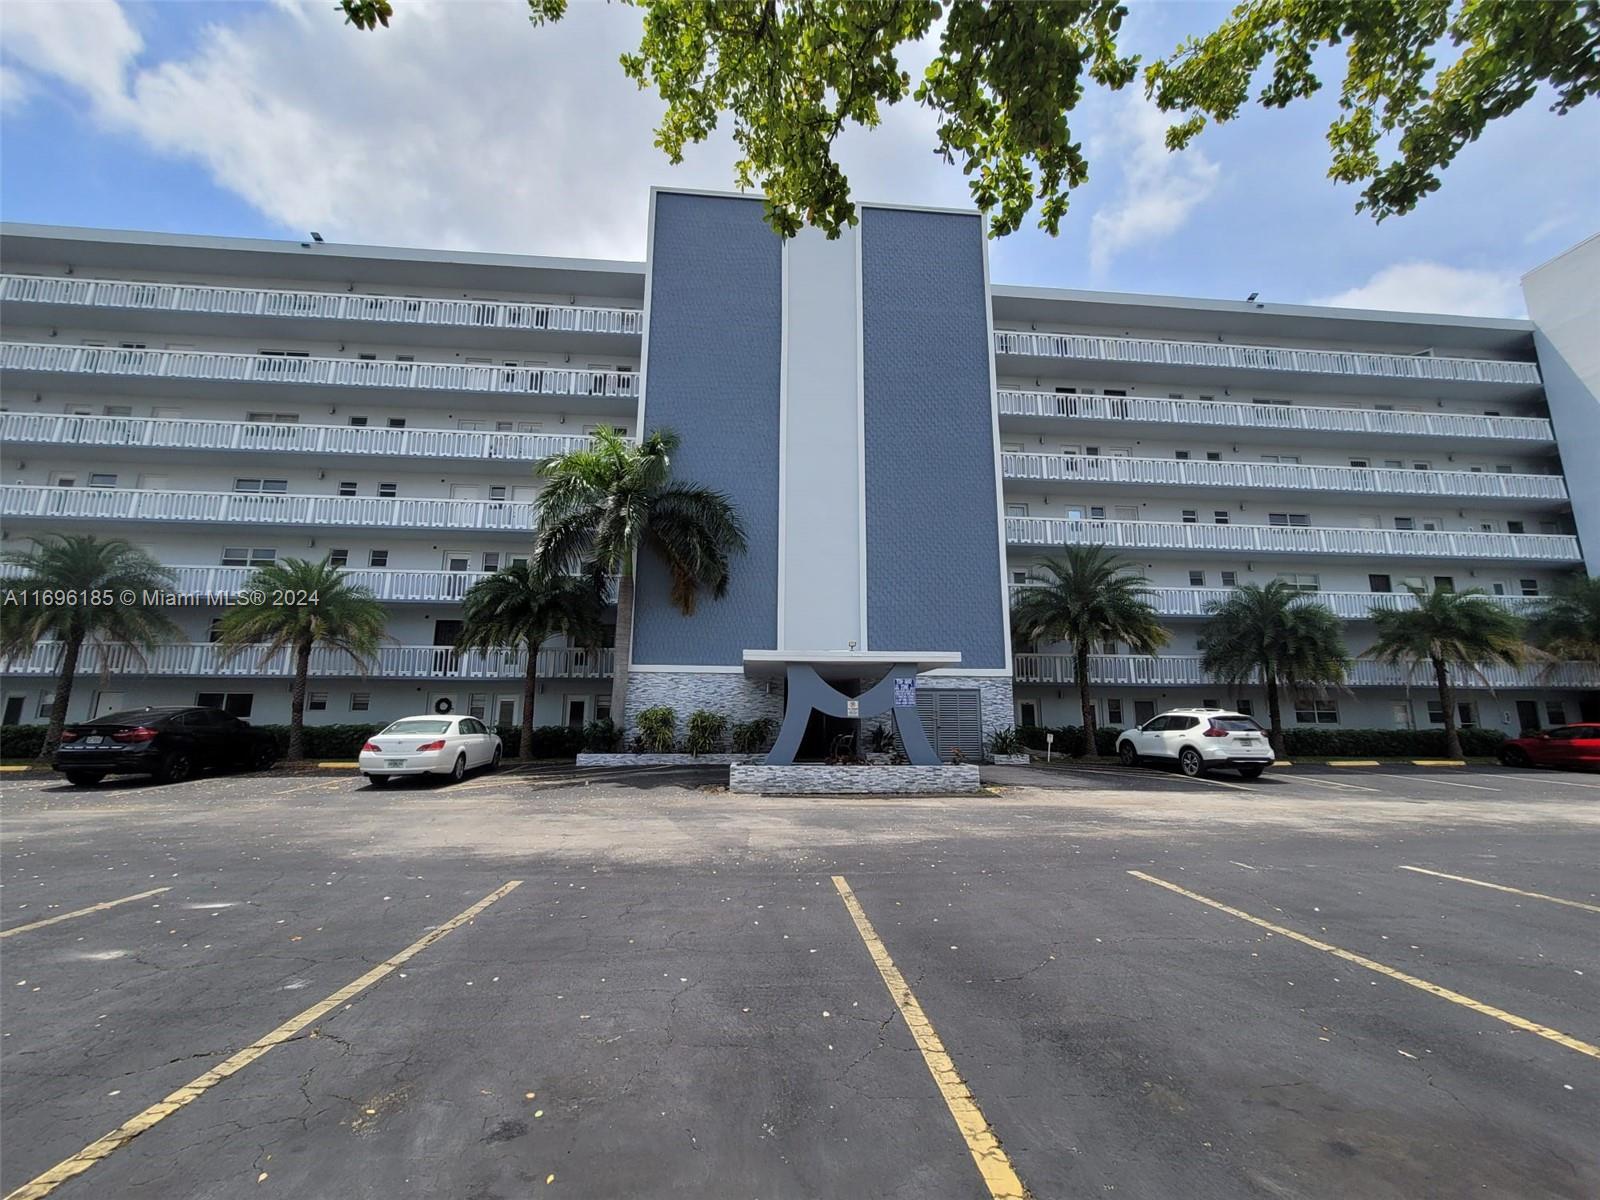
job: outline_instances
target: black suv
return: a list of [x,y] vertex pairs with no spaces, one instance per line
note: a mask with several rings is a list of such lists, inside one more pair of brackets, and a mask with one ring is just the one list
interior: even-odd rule
[[219,709],[200,707],[148,707],[108,715],[65,727],[51,766],[78,787],[95,784],[109,774],[147,774],[164,783],[182,781],[202,770],[268,769],[278,757],[277,743],[271,735]]

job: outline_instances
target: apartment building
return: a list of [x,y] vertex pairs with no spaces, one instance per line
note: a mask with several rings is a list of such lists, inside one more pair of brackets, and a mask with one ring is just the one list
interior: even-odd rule
[[[656,564],[640,563],[627,715],[652,702],[781,716],[789,670],[805,668],[852,696],[895,667],[917,674],[917,703],[941,748],[972,748],[994,727],[1077,721],[1068,647],[1011,645],[1007,597],[1039,582],[1039,560],[1064,546],[1109,544],[1150,581],[1174,641],[1159,659],[1101,645],[1089,663],[1101,722],[1124,725],[1176,704],[1222,703],[1263,711],[1259,690],[1230,691],[1203,677],[1196,639],[1207,604],[1236,584],[1284,578],[1344,617],[1353,654],[1371,644],[1371,611],[1413,603],[1408,587],[1482,589],[1515,611],[1531,606],[1600,544],[1593,472],[1563,473],[1561,444],[1591,442],[1600,408],[1584,348],[1600,325],[1592,292],[1597,242],[1572,251],[1582,262],[1530,275],[1532,323],[1012,286],[990,281],[982,224],[973,213],[870,206],[842,238],[776,239],[749,198],[656,191],[645,264],[15,226],[0,229],[0,468],[5,547],[50,530],[116,534],[147,548],[198,598],[228,594],[261,562],[329,554],[391,606],[390,641],[369,673],[332,651],[315,657],[309,721],[375,721],[444,704],[506,723],[519,718],[521,659],[452,651],[466,586],[529,551],[535,462],[609,424],[629,434],[669,425],[685,438],[674,472],[727,492],[751,534],[728,596],[681,615]],[[72,716],[138,703],[219,703],[260,722],[287,718],[288,663],[247,653],[225,660],[212,641],[221,606],[176,609],[186,640],[141,657],[115,647],[80,673]],[[1593,666],[1568,664],[1459,681],[1462,721],[1508,731],[1577,719],[1600,682]],[[1288,720],[1326,727],[1424,727],[1441,719],[1430,684],[1357,659],[1346,692],[1292,699]],[[541,653],[538,723],[574,723],[609,714],[612,652],[553,644]],[[56,646],[5,664],[4,721],[34,721],[48,711]]]

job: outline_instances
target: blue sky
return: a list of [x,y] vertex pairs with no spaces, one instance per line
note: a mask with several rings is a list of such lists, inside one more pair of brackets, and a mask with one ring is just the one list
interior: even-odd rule
[[[650,144],[660,102],[625,81],[615,58],[637,38],[637,12],[579,0],[559,27],[532,29],[517,0],[399,0],[393,29],[366,36],[344,26],[331,1],[142,3],[111,0],[8,0],[0,30],[0,212],[9,220],[271,237],[299,237],[314,227],[332,240],[630,258],[643,257],[648,185],[732,187],[732,144],[721,136],[675,168]],[[1056,240],[1028,227],[992,248],[995,281],[1231,297],[1258,290],[1264,298],[1518,315],[1520,274],[1600,228],[1600,103],[1556,119],[1542,96],[1469,147],[1417,212],[1379,224],[1354,212],[1355,190],[1328,182],[1324,130],[1335,109],[1327,94],[1280,112],[1250,109],[1235,123],[1210,129],[1183,155],[1169,155],[1158,145],[1163,122],[1131,88],[1118,95],[1091,93],[1073,119],[1092,167]],[[909,103],[891,111],[880,129],[848,135],[840,153],[858,196],[895,203],[964,204],[964,179],[934,159],[931,118]],[[1136,3],[1124,27],[1125,45],[1152,57],[1221,19],[1225,5]]]

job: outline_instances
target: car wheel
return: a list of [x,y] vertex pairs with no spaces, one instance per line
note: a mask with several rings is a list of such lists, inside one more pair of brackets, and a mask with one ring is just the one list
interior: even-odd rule
[[1260,766],[1245,766],[1238,769],[1242,778],[1248,780],[1258,779],[1264,773],[1264,767]]
[[252,765],[254,770],[270,770],[278,758],[278,752],[275,744],[267,744],[258,748],[254,756]]
[[1507,767],[1526,767],[1530,765],[1530,760],[1526,751],[1519,747],[1513,746],[1508,746],[1503,748],[1500,754],[1500,762]]
[[391,777],[387,775],[373,775],[369,774],[367,777],[369,784],[374,787],[385,787],[390,781]]
[[1205,772],[1205,764],[1199,752],[1191,747],[1186,747],[1180,751],[1179,760],[1179,768],[1186,777],[1201,777]]
[[452,783],[458,783],[464,779],[466,772],[466,757],[464,753],[459,755],[454,764],[450,773],[450,779]]
[[489,767],[491,771],[498,770],[502,762],[502,748],[497,746],[494,751]]
[[100,782],[105,776],[104,772],[74,770],[64,772],[66,780],[74,786],[84,787],[94,785]]
[[1139,762],[1139,756],[1130,742],[1125,741],[1119,744],[1118,751],[1119,759],[1122,765],[1129,767],[1137,766]]
[[162,761],[156,773],[157,781],[166,784],[182,782],[190,778],[194,772],[193,761],[185,751],[175,750],[168,753]]

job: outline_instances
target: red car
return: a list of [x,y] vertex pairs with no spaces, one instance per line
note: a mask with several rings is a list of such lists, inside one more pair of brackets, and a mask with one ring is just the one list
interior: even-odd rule
[[1594,769],[1600,768],[1600,725],[1581,724],[1562,726],[1543,731],[1528,733],[1504,743],[1499,756],[1502,763],[1510,767],[1542,766],[1567,766]]

